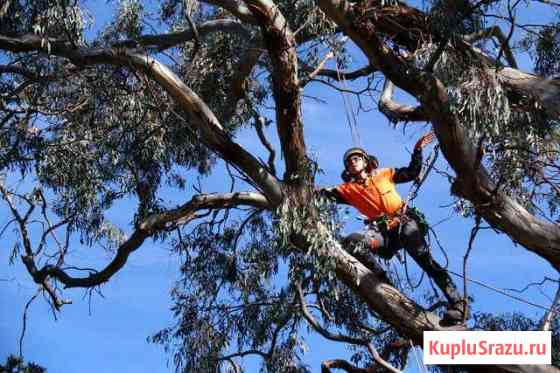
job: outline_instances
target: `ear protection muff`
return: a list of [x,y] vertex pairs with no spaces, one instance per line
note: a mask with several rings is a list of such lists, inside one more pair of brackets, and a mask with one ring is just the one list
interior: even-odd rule
[[372,171],[377,168],[378,168],[379,164],[379,163],[378,159],[374,156],[370,154],[368,154],[368,167],[371,167],[371,170],[369,171]]

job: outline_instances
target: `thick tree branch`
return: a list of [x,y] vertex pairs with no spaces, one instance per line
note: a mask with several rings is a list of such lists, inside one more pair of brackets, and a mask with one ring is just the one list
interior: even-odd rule
[[240,192],[238,193],[212,194],[196,195],[190,201],[175,209],[152,215],[139,224],[137,228],[127,240],[118,247],[116,256],[105,268],[86,277],[74,277],[70,275],[60,267],[51,265],[46,265],[39,270],[36,266],[34,256],[28,254],[22,258],[29,272],[36,283],[43,284],[46,279],[50,277],[59,280],[66,288],[81,287],[92,287],[100,285],[106,282],[126,264],[128,257],[142,245],[145,240],[157,232],[178,225],[187,223],[196,217],[196,212],[200,210],[223,208],[228,208],[241,205],[265,208],[270,206],[265,196],[257,193]]
[[[141,47],[148,49],[155,49],[161,51],[189,41],[196,40],[196,35],[193,27],[187,30],[162,34],[144,35],[137,38],[116,43],[114,47],[135,48]],[[247,39],[250,39],[250,32],[243,24],[235,20],[227,19],[219,19],[205,22],[196,26],[196,30],[200,39],[208,35],[216,32],[235,33]]]
[[273,93],[276,105],[276,123],[286,167],[285,177],[286,181],[300,180],[307,172],[306,168],[307,164],[306,149],[303,133],[303,124],[301,118],[301,107],[297,54],[295,48],[296,42],[287,22],[277,6],[270,0],[244,0],[258,21],[263,35],[264,42],[268,50],[273,69],[272,73]]
[[560,81],[553,79],[546,79],[536,75],[527,73],[511,68],[506,67],[498,70],[498,75],[500,82],[504,84],[509,91],[514,92],[521,96],[529,97],[535,99],[542,110],[551,118],[556,118],[560,117]]
[[183,223],[183,221],[188,221],[194,217],[196,212],[203,209],[228,208],[238,206],[250,206],[260,208],[272,208],[264,195],[252,192],[232,192],[234,193],[210,194],[203,194],[194,196],[190,201],[179,207],[168,211],[152,215],[148,217],[139,225],[139,229],[143,230],[152,231],[155,229],[161,229],[168,228],[170,223],[174,225]]
[[[445,327],[440,325],[441,319],[435,314],[427,311],[385,281],[381,274],[372,271],[356,258],[350,254],[334,239],[323,238],[323,242],[332,242],[325,249],[324,255],[333,260],[337,277],[341,281],[366,303],[370,310],[379,318],[391,325],[399,333],[418,345],[422,345],[423,331],[436,330],[464,330],[464,326]],[[302,235],[294,235],[293,243],[305,253],[308,246],[308,240]],[[319,222],[310,235],[322,237],[330,237],[330,232]]]
[[390,121],[396,123],[401,121],[408,122],[417,122],[419,121],[424,122],[429,120],[422,106],[415,107],[397,103],[393,98],[394,85],[390,80],[386,79],[385,80],[383,91],[379,101],[379,111],[383,113]]
[[239,64],[236,69],[236,72],[230,82],[230,91],[227,103],[225,106],[225,111],[223,119],[223,123],[229,123],[230,121],[236,113],[238,104],[246,95],[247,88],[246,83],[247,79],[251,74],[260,57],[263,53],[263,49],[250,47],[241,58]]
[[373,74],[376,70],[373,66],[370,65],[363,67],[356,70],[347,72],[341,71],[339,72],[335,70],[329,69],[321,69],[316,72],[316,76],[322,76],[336,81],[349,80],[355,80]]
[[[181,80],[166,66],[148,55],[127,49],[111,48],[82,48],[76,49],[68,43],[52,40],[50,49],[51,54],[69,59],[73,64],[80,65],[110,64],[114,65],[131,67],[150,75],[173,98],[177,104],[189,114],[190,123],[194,125],[199,132],[204,143],[211,149],[216,152],[225,160],[233,164],[250,177],[253,181],[265,194],[273,204],[279,204],[282,198],[281,186],[277,179],[267,171],[259,161],[238,144],[234,142],[224,129],[208,106]],[[32,35],[24,35],[20,37],[9,37],[0,35],[0,49],[16,52],[22,52],[43,51],[42,38]]]

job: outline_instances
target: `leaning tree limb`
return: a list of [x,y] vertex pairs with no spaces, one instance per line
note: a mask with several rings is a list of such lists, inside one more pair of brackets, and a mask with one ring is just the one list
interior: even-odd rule
[[306,168],[307,164],[306,151],[301,114],[300,86],[298,75],[298,63],[295,38],[286,20],[276,5],[271,0],[244,0],[259,23],[265,44],[271,59],[272,69],[273,94],[276,105],[276,123],[283,155],[285,159],[286,169],[284,179],[290,181],[301,180],[307,172]]
[[[273,204],[278,204],[282,199],[282,191],[280,182],[252,155],[231,139],[214,114],[201,98],[194,92],[170,69],[162,63],[146,54],[133,49],[121,48],[75,48],[69,43],[50,39],[50,54],[65,58],[80,66],[102,64],[107,64],[132,68],[150,75],[175,101],[182,108],[189,114],[189,121],[199,132],[205,145],[219,154],[225,160],[233,164],[250,177],[253,182],[260,188]],[[44,45],[41,37],[31,34],[26,34],[16,37],[0,35],[0,49],[16,53],[21,52],[45,52]]]
[[[195,40],[196,35],[193,28],[187,29],[188,30],[160,34],[146,35],[142,35],[137,38],[117,42],[114,47],[137,48],[141,47],[147,49],[153,49],[157,51],[162,51],[166,49],[171,48],[184,43]],[[203,38],[212,33],[218,32],[231,33],[237,34],[246,39],[250,39],[250,32],[241,22],[229,19],[221,19],[208,21],[196,26],[196,30],[199,37]]]
[[74,288],[78,287],[89,288],[103,284],[124,267],[130,255],[144,243],[146,239],[163,230],[167,230],[176,226],[188,223],[197,217],[196,212],[201,210],[229,208],[242,205],[269,209],[270,205],[264,195],[252,192],[238,192],[236,193],[212,194],[196,195],[188,202],[176,208],[149,216],[137,225],[136,230],[117,248],[117,252],[114,258],[106,267],[99,271],[93,271],[86,277],[76,277],[72,276],[59,266],[51,265],[46,265],[38,269],[35,262],[35,257],[28,252],[22,258],[27,269],[36,283],[42,284],[50,278],[56,279],[67,288]]

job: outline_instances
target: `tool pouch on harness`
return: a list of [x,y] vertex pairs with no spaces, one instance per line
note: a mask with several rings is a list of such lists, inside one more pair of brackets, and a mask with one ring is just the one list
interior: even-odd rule
[[380,247],[376,250],[375,254],[382,258],[382,259],[389,260],[397,253],[399,249],[396,238],[397,238],[395,233],[401,221],[396,217],[391,218],[385,215],[369,222],[369,225],[374,229],[378,231],[383,237],[385,245]]
[[397,254],[402,247],[400,233],[401,235],[401,224],[406,224],[409,218],[415,220],[422,236],[425,236],[428,232],[429,227],[424,214],[415,207],[410,207],[404,215],[391,217],[387,216],[383,216],[367,223],[384,237],[385,245],[376,250],[376,254],[387,261]]

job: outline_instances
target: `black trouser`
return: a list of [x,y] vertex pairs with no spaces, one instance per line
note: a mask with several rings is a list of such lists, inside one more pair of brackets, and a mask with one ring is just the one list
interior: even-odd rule
[[374,272],[379,273],[380,268],[377,263],[373,264],[370,254],[372,252],[386,259],[390,259],[399,249],[404,248],[407,252],[438,286],[451,304],[455,304],[461,301],[462,299],[448,273],[441,265],[434,260],[430,252],[424,236],[425,234],[417,221],[415,215],[409,214],[401,219],[401,226],[383,233],[379,230],[375,224],[368,225],[364,231],[352,233],[344,239],[344,245],[349,249],[351,254],[363,263],[371,270],[375,269]]

